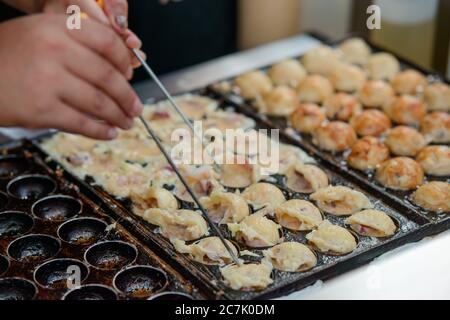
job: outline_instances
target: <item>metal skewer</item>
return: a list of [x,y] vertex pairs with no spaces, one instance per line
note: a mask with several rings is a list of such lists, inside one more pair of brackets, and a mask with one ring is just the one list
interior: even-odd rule
[[[214,224],[201,204],[199,200],[190,187],[167,152],[154,131],[142,116],[138,116],[150,137],[155,141],[158,147],[184,186],[194,201],[211,228],[213,229],[223,244],[233,260],[237,265],[241,265],[241,263],[229,246],[219,228]],[[137,49],[131,49],[133,53],[151,77],[163,92],[172,105],[202,144],[214,162],[215,169],[220,172],[221,168],[215,161],[214,157],[209,153],[202,138],[195,131],[191,123],[184,113],[178,106],[174,99],[151,69],[146,62],[140,55]],[[103,1],[97,0],[97,4],[103,9]],[[121,25],[122,29],[126,27],[125,25]]]
[[195,130],[192,124],[181,108],[178,105],[175,100],[165,87],[161,82],[153,71],[143,58],[142,58],[137,49],[131,49],[133,53],[150,76],[162,91],[173,107],[181,117],[183,120],[189,127],[194,134],[197,139],[202,143],[202,145],[207,152],[209,157],[213,160],[214,169],[219,172],[221,172],[221,167],[217,163],[215,159],[207,147],[203,139]]
[[210,226],[215,232],[222,242],[233,260],[237,265],[241,264],[239,260],[234,253],[226,241],[219,228],[214,224],[201,204],[199,200],[187,183],[183,176],[179,171],[177,167],[169,155],[160,141],[156,134],[151,127],[141,115],[139,118],[146,130],[149,135],[156,143],[158,147],[182,183],[194,201],[204,217]]

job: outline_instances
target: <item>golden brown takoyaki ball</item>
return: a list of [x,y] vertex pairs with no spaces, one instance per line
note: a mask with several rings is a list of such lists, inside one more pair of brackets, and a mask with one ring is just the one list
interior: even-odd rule
[[257,98],[271,91],[273,87],[272,83],[269,77],[261,71],[257,70],[255,71],[251,71],[239,76],[235,80],[235,85],[239,88],[241,96],[247,99],[252,99]]
[[275,85],[284,85],[293,87],[297,87],[307,74],[303,66],[296,60],[292,59],[288,59],[280,62],[272,66],[268,72],[269,76]]
[[437,110],[450,112],[450,86],[444,83],[439,82],[428,85],[425,89],[424,92],[424,99],[428,106],[429,110]]
[[405,126],[397,126],[388,132],[385,143],[393,154],[399,156],[415,156],[427,143],[425,139],[422,134],[415,129],[411,127]]
[[427,81],[424,75],[417,71],[412,69],[408,69],[401,72],[395,75],[391,80],[391,84],[394,90],[399,94],[415,94],[423,91],[427,83]]
[[378,167],[376,174],[376,180],[385,186],[391,189],[402,190],[411,190],[423,183],[424,173],[420,165],[413,159],[406,157],[396,157],[385,161]]
[[398,124],[402,124],[415,126],[419,125],[422,119],[425,115],[427,110],[425,105],[422,101],[415,97],[410,95],[404,95],[396,98],[390,103],[383,107],[384,112],[390,117],[392,121]]
[[365,83],[359,92],[359,97],[361,101],[364,106],[369,107],[381,108],[388,103],[394,98],[395,94],[393,89],[390,84],[386,83],[385,81],[377,80],[370,80]]
[[361,112],[362,111],[362,107],[358,100],[355,96],[346,93],[340,92],[330,96],[325,100],[323,105],[326,111],[326,114],[329,119],[334,120],[347,121],[353,116]]
[[421,125],[421,131],[427,140],[434,143],[450,143],[450,113],[436,111],[426,115],[422,120]]
[[331,82],[326,78],[320,75],[308,75],[300,84],[297,88],[297,91],[300,101],[304,102],[321,103],[333,93],[333,88]]
[[398,73],[400,69],[400,65],[398,61],[392,54],[384,52],[379,52],[381,53],[376,53],[372,55],[366,65],[366,69],[368,73],[370,78],[374,80],[379,80],[390,79],[394,77]]
[[379,136],[391,128],[392,125],[390,119],[382,111],[375,109],[369,109],[371,110],[366,110],[354,116],[350,121],[351,126],[352,126],[357,134],[361,136]]
[[321,46],[314,48],[305,53],[301,60],[303,65],[309,73],[315,73],[324,75],[328,73],[339,61],[338,56],[335,51],[331,47],[327,46]]
[[354,65],[344,63],[340,63],[333,68],[329,73],[329,78],[333,86],[337,90],[348,92],[353,92],[359,90],[364,84],[366,80],[366,73],[360,68]]
[[417,156],[416,161],[421,165],[425,172],[430,175],[441,176],[450,176],[450,147],[442,145],[438,145],[434,146],[429,146],[422,149]]
[[293,128],[303,133],[311,133],[321,125],[321,124],[326,118],[324,110],[317,105],[312,103],[302,103],[290,116],[289,120]]
[[274,89],[263,96],[263,100],[257,102],[258,107],[260,112],[275,116],[287,116],[293,112],[297,108],[299,104],[298,97],[294,89],[287,86],[279,86]]
[[450,212],[450,184],[445,182],[436,181],[432,181],[421,186],[416,190],[412,197],[414,202],[421,207],[425,209],[437,212]]
[[347,159],[348,164],[352,167],[361,170],[368,170],[375,169],[378,165],[384,161],[389,158],[389,150],[382,141],[378,138],[370,136],[367,136],[360,139],[353,145],[350,153]]
[[371,49],[363,39],[359,38],[351,38],[344,41],[339,47],[341,54],[340,56],[343,61],[350,63],[361,65],[365,65],[368,61],[370,57],[371,53]]
[[313,133],[313,143],[317,145],[321,149],[329,151],[343,151],[351,147],[357,139],[356,134],[354,130],[351,126],[344,122],[338,121],[332,121],[328,123],[317,128]]

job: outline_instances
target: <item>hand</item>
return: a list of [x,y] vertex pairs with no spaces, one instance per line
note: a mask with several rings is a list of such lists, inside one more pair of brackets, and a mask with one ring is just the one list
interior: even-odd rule
[[[116,32],[122,37],[129,49],[140,49],[142,45],[141,41],[132,31],[128,29],[128,4],[127,0],[100,0],[102,9],[95,0],[44,0],[43,11],[49,13],[66,13],[67,7],[70,5],[78,5],[82,12],[86,13],[89,17],[102,23],[111,25]],[[131,64],[133,68],[138,68],[141,64],[131,51],[130,53],[131,59]],[[146,54],[139,50],[140,55],[146,59]]]
[[28,128],[54,128],[74,133],[78,133],[96,139],[114,139],[117,135],[116,127],[129,130],[133,122],[132,118],[140,114],[143,107],[127,80],[131,73],[129,52],[121,38],[110,27],[93,20],[83,20],[81,30],[67,30],[66,25],[66,15],[37,14],[16,19],[0,24],[0,61],[2,61],[2,71],[0,75],[0,108],[1,112],[0,125],[7,126],[20,126]]

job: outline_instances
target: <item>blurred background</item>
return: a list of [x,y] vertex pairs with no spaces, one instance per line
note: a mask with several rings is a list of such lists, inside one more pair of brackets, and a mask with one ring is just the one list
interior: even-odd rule
[[[375,43],[427,68],[432,68],[450,77],[449,49],[450,37],[450,0],[129,0],[130,8],[130,27],[143,39],[145,52],[148,54],[150,63],[157,73],[163,74],[234,52],[250,48],[308,31],[316,31],[332,39],[338,39],[352,32],[357,32]],[[381,7],[381,30],[368,30],[366,26],[367,15],[366,10],[371,3]],[[18,14],[0,3],[0,19]],[[146,78],[142,70],[136,74],[134,82]]]
[[[130,26],[144,39],[145,49],[152,64],[160,74],[172,71],[236,51],[247,49],[301,33],[307,31],[315,31],[331,39],[338,39],[352,32],[357,32],[375,43],[427,68],[432,68],[450,77],[450,57],[449,53],[450,33],[450,0],[265,0],[130,0]],[[366,21],[369,15],[366,11],[370,4],[378,5],[381,10],[381,30],[367,30]],[[138,73],[135,80],[139,80],[143,75]]]

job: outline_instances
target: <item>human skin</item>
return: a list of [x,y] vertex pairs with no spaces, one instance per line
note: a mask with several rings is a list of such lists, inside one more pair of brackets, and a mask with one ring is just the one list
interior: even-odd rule
[[[117,127],[125,130],[131,128],[133,122],[132,118],[139,115],[142,110],[142,104],[126,80],[132,78],[132,68],[139,65],[131,57],[127,48],[140,48],[141,42],[131,31],[117,25],[117,16],[127,17],[128,8],[126,0],[105,0],[103,12],[94,0],[46,0],[24,1],[4,0],[17,8],[29,13],[44,11],[46,14],[37,14],[13,20],[0,24],[0,59],[5,66],[0,75],[0,87],[2,91],[0,98],[0,126],[19,126],[27,128],[53,128],[84,135],[96,139],[107,140],[117,137]],[[79,30],[69,30],[65,28],[67,3],[78,4],[91,19],[83,20],[83,27]]]

